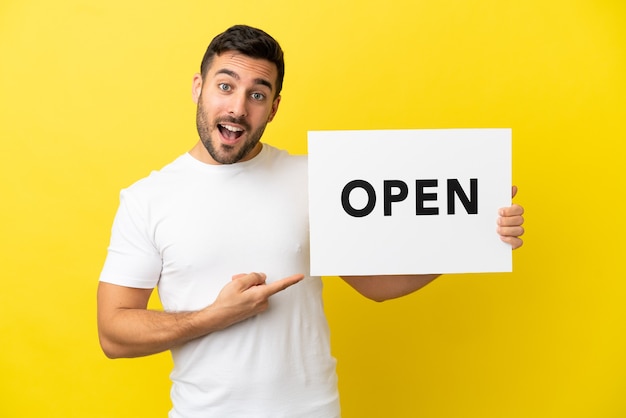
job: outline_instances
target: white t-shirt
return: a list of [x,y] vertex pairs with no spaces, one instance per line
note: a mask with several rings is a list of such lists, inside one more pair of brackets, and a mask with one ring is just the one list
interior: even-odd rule
[[322,302],[322,283],[320,277],[309,277],[307,161],[305,156],[293,156],[265,144],[260,154],[251,160],[230,165],[207,165],[185,154],[167,166],[121,192],[121,202],[113,226],[110,246],[100,280],[122,286],[148,288],[157,287],[165,311],[198,310],[210,304],[233,275],[255,271],[266,273],[268,282],[298,273],[307,275],[303,281],[271,297],[269,310],[256,316],[172,350],[174,368],[171,374],[173,407],[169,418],[219,417],[290,418],[302,417],[331,418],[340,416],[334,358],[330,354],[329,333]]

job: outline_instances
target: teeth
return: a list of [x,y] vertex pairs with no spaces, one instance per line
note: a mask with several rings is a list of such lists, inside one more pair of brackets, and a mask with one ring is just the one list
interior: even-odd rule
[[232,132],[240,132],[244,130],[241,128],[236,127],[228,125],[222,125],[222,127]]

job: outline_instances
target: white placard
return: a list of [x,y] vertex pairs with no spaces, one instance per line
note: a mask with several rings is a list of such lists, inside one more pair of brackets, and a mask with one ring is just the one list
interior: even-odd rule
[[308,136],[311,275],[349,275],[508,272],[512,271],[511,246],[502,242],[496,232],[498,209],[511,205],[511,129],[433,129],[425,130],[336,131],[309,131]]

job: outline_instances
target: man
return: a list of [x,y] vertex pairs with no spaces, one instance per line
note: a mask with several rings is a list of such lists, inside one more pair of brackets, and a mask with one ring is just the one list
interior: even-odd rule
[[[200,139],[188,153],[122,192],[120,206],[114,222],[108,255],[101,275],[98,293],[98,323],[101,346],[108,357],[135,357],[171,350],[174,361],[171,396],[173,404],[171,418],[218,417],[318,417],[331,418],[340,416],[334,360],[330,353],[328,329],[322,306],[322,279],[309,276],[307,177],[306,156],[293,156],[260,142],[265,126],[277,115],[284,72],[283,53],[277,42],[263,31],[245,26],[236,26],[217,36],[210,44],[192,84],[193,99],[197,104],[197,127]],[[342,278],[366,297],[380,301],[412,293],[438,277],[434,275]],[[498,234],[515,249],[522,244],[523,209],[517,205],[500,210]],[[165,312],[147,310],[148,299],[156,285]]]

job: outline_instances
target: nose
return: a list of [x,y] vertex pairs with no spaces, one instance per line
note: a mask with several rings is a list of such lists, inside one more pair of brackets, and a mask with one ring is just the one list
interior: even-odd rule
[[247,116],[247,102],[246,98],[247,98],[245,94],[235,94],[231,96],[231,100],[229,104],[229,113],[233,116],[238,118]]

